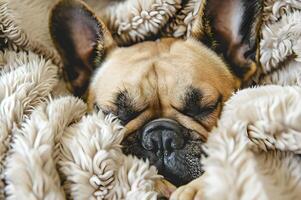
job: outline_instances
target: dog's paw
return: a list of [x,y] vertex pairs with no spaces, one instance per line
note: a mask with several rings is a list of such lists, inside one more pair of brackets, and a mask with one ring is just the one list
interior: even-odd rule
[[164,199],[168,199],[171,195],[176,189],[176,187],[172,184],[166,180],[164,179],[158,179],[157,181],[156,179],[155,186],[155,190],[158,192],[159,196],[158,200]]
[[198,178],[189,183],[189,184],[179,187],[176,191],[172,193],[170,200],[202,200],[203,198],[203,192],[202,187],[201,178]]

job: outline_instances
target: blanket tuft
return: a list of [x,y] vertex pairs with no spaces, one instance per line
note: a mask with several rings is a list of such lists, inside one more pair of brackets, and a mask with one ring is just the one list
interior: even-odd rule
[[207,152],[210,156],[204,160],[205,171],[204,182],[205,199],[231,199],[248,200],[257,199],[266,200],[270,199],[277,200],[288,199],[295,200],[300,199],[301,193],[301,157],[299,156],[301,149],[301,116],[300,105],[301,91],[300,87],[294,87],[266,86],[264,87],[245,89],[239,92],[228,101],[217,127],[212,132],[207,142],[208,147]]
[[190,32],[194,18],[197,14],[203,0],[150,0],[146,1],[136,0],[132,1],[126,0],[118,2],[108,3],[108,6],[104,6],[96,1],[87,1],[97,12],[107,25],[113,34],[114,38],[119,45],[127,45],[146,40],[150,38],[158,38],[161,36],[183,37],[187,36]]
[[300,38],[301,34],[301,5],[300,1],[290,0],[270,0],[265,2],[264,17],[262,29],[262,38],[260,44],[260,51],[261,53],[260,60],[262,67],[260,80],[256,84],[269,84],[292,85],[300,85],[301,72],[299,67],[301,63],[301,42]]
[[0,106],[0,128],[1,132],[0,137],[0,170],[1,178],[3,178],[3,164],[4,158],[9,146],[10,138],[14,131],[20,124],[25,115],[37,106],[43,101],[48,98],[53,88],[57,82],[57,66],[53,65],[51,61],[47,61],[32,53],[27,53],[23,52],[17,53],[11,51],[0,53],[0,65],[1,69],[0,88],[0,97],[1,101]]

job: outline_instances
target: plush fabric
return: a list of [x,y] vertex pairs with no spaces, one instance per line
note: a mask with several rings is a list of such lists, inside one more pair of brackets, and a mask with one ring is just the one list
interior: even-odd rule
[[261,52],[260,61],[262,65],[262,69],[260,72],[260,77],[257,83],[261,85],[264,84],[293,85],[300,85],[301,69],[300,67],[301,59],[301,2],[294,0],[265,0],[264,19],[262,27],[262,38],[260,44],[260,50]]
[[[162,181],[155,168],[136,158],[122,154],[120,146],[124,130],[113,116],[104,117],[102,113],[87,113],[85,103],[69,94],[61,77],[61,61],[50,39],[47,22],[50,8],[55,1],[49,0],[0,0],[0,76],[0,199],[156,199],[158,194],[165,193],[156,185]],[[301,98],[300,79],[301,45],[300,36],[301,2],[296,0],[264,0],[262,35],[260,46],[260,61],[261,67],[255,80],[258,86],[240,91],[227,102],[218,125],[211,133],[207,143],[207,151],[210,156],[204,160],[205,172],[203,189],[206,199],[301,199],[301,162],[299,154],[301,153]],[[196,0],[113,0],[109,1],[87,0],[112,31],[115,39],[121,45],[127,45],[148,39],[166,36],[187,37],[190,33],[190,29],[201,2]]]
[[[198,0],[108,0],[85,0],[97,13],[97,14],[106,24],[110,29],[119,45],[127,45],[153,37],[157,38],[166,36],[181,37],[189,34],[194,18],[197,14],[202,1]],[[59,58],[52,44],[48,28],[48,20],[51,7],[55,4],[56,0],[0,0],[0,19],[1,23],[0,28],[0,38],[4,37],[6,42],[11,46],[15,48],[21,48],[32,51],[53,59],[55,63],[59,64]],[[35,17],[31,17],[34,12]]]
[[51,93],[58,82],[58,67],[33,53],[7,51],[0,54],[1,71],[0,86],[1,107],[0,112],[0,136],[1,180],[5,180],[6,186],[1,182],[1,191],[5,190],[7,199],[64,199],[68,196],[72,199],[155,199],[157,194],[154,189],[156,180],[160,178],[155,168],[147,163],[130,156],[123,155],[119,144],[123,137],[123,128],[113,116],[104,117],[101,112],[85,116],[87,108],[83,101],[71,96],[54,97]]
[[297,155],[301,153],[301,112],[300,108],[301,88],[290,86],[283,87],[270,85],[256,88],[245,89],[239,92],[230,99],[225,107],[217,127],[212,131],[207,143],[209,157],[204,160],[205,171],[203,188],[205,199],[250,200],[255,199],[266,200],[300,199],[301,195],[301,155]]

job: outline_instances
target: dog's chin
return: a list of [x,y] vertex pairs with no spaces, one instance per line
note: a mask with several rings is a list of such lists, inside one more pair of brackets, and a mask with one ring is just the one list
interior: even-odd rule
[[139,131],[136,131],[124,139],[122,143],[123,148],[123,152],[128,155],[129,154],[136,156],[140,158],[149,160],[151,164],[157,167],[159,174],[176,186],[180,186],[186,184],[202,175],[204,171],[202,167],[202,158],[207,155],[204,151],[204,143],[201,138],[196,136],[197,134],[192,131],[188,131],[185,133],[185,144],[184,148],[170,152],[158,153],[160,152],[155,153],[147,150],[143,148]]

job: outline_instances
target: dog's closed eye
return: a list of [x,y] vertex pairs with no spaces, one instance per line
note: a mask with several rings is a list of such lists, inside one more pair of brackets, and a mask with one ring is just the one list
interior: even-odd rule
[[122,123],[126,124],[132,119],[133,119],[139,115],[139,111],[136,110],[134,102],[132,98],[131,99],[127,90],[125,90],[118,93],[117,94],[115,99],[113,103],[116,107],[116,111],[115,113],[122,122]]
[[216,110],[218,106],[221,101],[220,98],[215,102],[208,105],[203,105],[196,106],[192,105],[192,106],[186,108],[182,111],[181,112],[186,114],[187,115],[191,117],[196,118],[200,120],[204,118],[212,113]]
[[129,107],[129,108],[124,107],[115,109],[107,108],[100,107],[97,103],[94,103],[93,108],[96,112],[102,111],[104,115],[107,115],[111,113],[115,115],[116,115],[123,125],[126,125],[128,122],[137,117],[147,109],[148,108],[145,108],[139,111]]
[[147,109],[148,108],[143,108],[145,109],[138,111],[139,110],[129,109],[123,108],[125,109],[118,109],[117,111],[117,115],[118,117],[121,121],[123,125],[125,125],[130,121],[137,117]]
[[173,107],[174,109],[183,114],[198,120],[202,120],[204,118],[208,116],[215,111],[222,100],[222,96],[220,95],[213,101],[208,102],[210,103],[204,103],[204,102],[208,101],[203,98],[205,98],[201,90],[191,87],[187,90],[187,91],[183,100],[183,105],[185,105],[181,108],[178,108],[174,106]]
[[134,99],[130,97],[129,93],[127,90],[123,90],[125,91],[118,92],[115,97],[111,103],[111,104],[115,106],[104,107],[95,103],[94,104],[94,110],[98,111],[101,109],[105,115],[111,113],[117,116],[123,125],[125,125],[130,121],[137,117],[142,113],[148,108],[147,105],[144,107],[138,106]]

